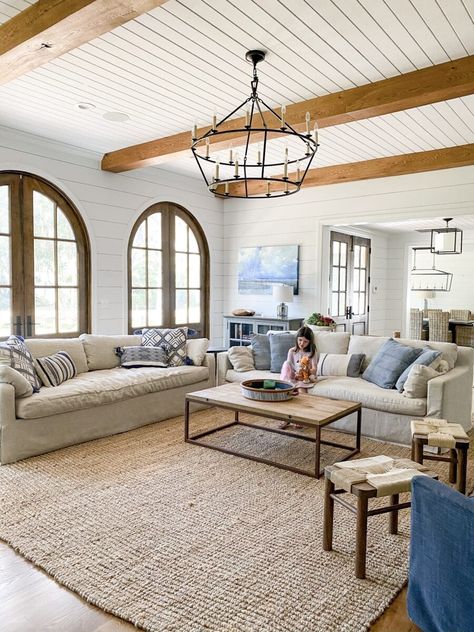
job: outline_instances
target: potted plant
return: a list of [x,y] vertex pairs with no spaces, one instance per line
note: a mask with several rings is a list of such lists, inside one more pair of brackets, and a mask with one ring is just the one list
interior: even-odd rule
[[305,320],[305,324],[310,326],[314,330],[319,330],[334,331],[336,327],[335,321],[329,316],[325,316],[320,313],[314,312]]

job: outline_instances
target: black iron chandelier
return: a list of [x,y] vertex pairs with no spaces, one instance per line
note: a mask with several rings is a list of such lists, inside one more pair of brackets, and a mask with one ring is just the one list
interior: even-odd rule
[[438,255],[453,254],[462,254],[463,232],[461,229],[449,226],[449,222],[454,218],[442,218],[446,223],[445,227],[434,229],[431,230],[431,252]]
[[[251,95],[218,123],[217,116],[213,116],[211,128],[199,137],[196,124],[193,130],[191,148],[209,191],[220,197],[227,198],[259,198],[282,197],[299,191],[318,147],[318,129],[316,121],[312,130],[310,114],[306,111],[305,122],[305,131],[300,133],[286,121],[286,108],[282,105],[279,115],[258,96],[257,64],[265,58],[265,51],[253,50],[246,53],[246,59],[253,64],[253,78],[251,82]],[[240,109],[244,114],[245,125],[233,128],[231,119]],[[231,146],[237,136],[241,149]]]

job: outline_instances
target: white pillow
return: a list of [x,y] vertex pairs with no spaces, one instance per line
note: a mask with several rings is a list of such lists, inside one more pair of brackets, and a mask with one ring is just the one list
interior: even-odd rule
[[244,372],[248,371],[255,370],[254,359],[252,349],[250,346],[233,346],[228,351],[228,357],[235,371],[240,372]]
[[32,396],[33,388],[31,384],[23,375],[13,368],[5,364],[0,364],[0,383],[9,383],[15,388],[15,397],[20,398]]
[[187,339],[186,344],[186,356],[190,358],[195,366],[201,366],[204,359],[209,346],[209,340],[206,338],[197,338],[195,339]]
[[362,365],[365,358],[365,354],[343,354],[321,353],[320,354],[317,367],[317,376],[338,376],[359,377],[362,370]]
[[428,381],[440,375],[438,371],[429,366],[414,364],[410,370],[408,377],[404,385],[403,396],[411,398],[427,398],[427,389]]

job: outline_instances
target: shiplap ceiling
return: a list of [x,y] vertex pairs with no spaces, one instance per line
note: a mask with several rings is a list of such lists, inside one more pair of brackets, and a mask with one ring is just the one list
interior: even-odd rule
[[[375,230],[391,233],[409,232],[414,234],[414,231],[425,230],[447,226],[442,217],[437,218],[419,219],[372,223],[359,223],[358,226],[362,226],[364,229]],[[474,233],[474,215],[458,215],[448,224],[452,227],[459,228],[464,231],[471,231]]]
[[[0,87],[0,124],[103,153],[191,129],[194,123],[208,125],[214,112],[223,117],[250,93],[251,66],[243,59],[247,49],[262,48],[268,51],[267,59],[259,67],[259,95],[273,107],[340,91],[474,54],[474,0],[169,0],[164,5]],[[474,95],[323,129],[320,133],[320,149],[312,166],[325,166],[465,144],[474,142]],[[0,0],[0,23],[35,3],[29,0]],[[164,164],[160,167],[200,178],[190,151],[190,156]],[[125,122],[109,122],[102,117],[107,112],[123,112],[131,118]],[[81,102],[94,104],[94,109],[80,110],[76,105]]]

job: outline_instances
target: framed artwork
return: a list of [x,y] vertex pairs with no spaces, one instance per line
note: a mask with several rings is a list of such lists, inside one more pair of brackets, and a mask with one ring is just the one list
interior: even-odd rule
[[285,284],[293,287],[293,295],[298,294],[299,250],[299,245],[280,245],[278,246],[262,246],[242,248],[239,251],[238,274],[238,292],[245,295],[256,294],[272,294],[272,288],[274,284]]

